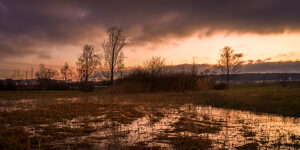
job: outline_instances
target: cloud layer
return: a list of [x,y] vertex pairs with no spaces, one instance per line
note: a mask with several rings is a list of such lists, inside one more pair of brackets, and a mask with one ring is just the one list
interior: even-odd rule
[[101,1],[87,0],[83,1],[79,0],[74,0],[70,1],[64,0],[28,0],[24,1],[16,0],[0,1],[0,60],[6,57],[33,55],[45,58],[49,58],[49,49],[59,49],[60,46],[69,45],[78,45],[83,41],[92,41],[96,38],[102,38],[106,27],[113,25],[122,27],[132,41],[131,45],[156,44],[167,42],[172,38],[185,38],[197,33],[199,37],[208,36],[221,32],[242,34],[246,33],[265,34],[282,33],[288,31],[299,31],[300,27],[300,8],[299,10],[300,1],[296,0],[253,0],[249,1],[243,0],[212,0],[206,1],[192,0],[188,1],[180,0],[156,0],[152,1],[140,0],[106,0]]

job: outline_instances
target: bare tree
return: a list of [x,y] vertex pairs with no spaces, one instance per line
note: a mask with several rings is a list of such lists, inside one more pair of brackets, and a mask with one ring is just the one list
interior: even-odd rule
[[66,61],[63,67],[62,65],[62,67],[60,71],[63,76],[65,83],[69,77],[72,76],[72,71],[69,67],[68,63]]
[[28,76],[29,72],[26,68],[25,73],[25,79],[28,80]]
[[34,77],[34,69],[31,65],[30,72],[30,78],[33,79]]
[[39,69],[36,73],[36,75],[35,75],[38,80],[51,80],[57,73],[57,71],[49,68],[46,68],[44,64],[40,64]]
[[220,52],[220,58],[218,61],[218,66],[221,71],[221,72],[226,74],[226,78],[227,88],[229,88],[230,74],[232,73],[239,72],[241,68],[241,66],[243,62],[241,59],[243,56],[243,54],[241,53],[235,53],[235,50],[228,46],[225,46]]
[[144,63],[144,67],[146,70],[146,71],[150,72],[151,75],[157,75],[162,74],[167,72],[166,63],[165,64],[165,59],[161,57],[155,57],[155,56],[151,58]]
[[88,84],[88,81],[89,77],[95,73],[97,69],[100,64],[100,59],[101,59],[100,55],[96,54],[95,55],[94,47],[91,45],[85,45],[83,49],[83,53],[78,59],[77,64],[76,62],[78,72],[81,79],[82,80],[84,80],[86,85]]
[[110,78],[111,84],[113,84],[114,74],[115,71],[118,70],[122,69],[124,66],[124,62],[123,64],[124,59],[124,55],[122,50],[123,48],[126,44],[126,39],[125,35],[121,29],[116,27],[109,27],[107,30],[107,39],[102,43],[102,47],[104,51],[104,66],[110,70]]
[[286,87],[290,77],[289,76],[286,70],[285,72],[280,74],[282,85],[284,87]]
[[193,57],[193,64],[192,62],[190,73],[195,76],[197,75],[196,63],[195,62],[196,57]]
[[17,70],[14,70],[14,72],[11,77],[11,78],[16,80],[20,80],[22,77],[21,73],[19,69],[15,69]]

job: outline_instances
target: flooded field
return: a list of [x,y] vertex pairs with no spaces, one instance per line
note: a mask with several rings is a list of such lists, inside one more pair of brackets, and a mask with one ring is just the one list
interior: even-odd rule
[[85,97],[70,97],[62,98],[58,97],[19,99],[0,99],[0,148],[17,149],[230,149],[234,148],[239,149],[255,149],[259,148],[264,149],[272,148],[283,149],[300,149],[300,118],[283,117],[266,114],[255,114],[250,112],[216,108],[198,105],[189,102],[181,103],[172,101],[168,102],[135,100],[129,97],[115,97],[87,96]]

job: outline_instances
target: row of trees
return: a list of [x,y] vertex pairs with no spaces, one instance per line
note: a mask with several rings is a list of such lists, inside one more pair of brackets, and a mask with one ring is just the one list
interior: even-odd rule
[[[95,53],[95,48],[91,45],[85,45],[83,48],[83,52],[76,64],[79,78],[86,86],[89,82],[89,78],[96,73],[101,65],[102,59],[104,60],[103,66],[102,70],[105,69],[104,76],[109,77],[111,85],[113,84],[115,71],[124,68],[124,55],[122,49],[126,44],[126,38],[124,34],[121,29],[115,27],[107,28],[107,39],[102,43],[102,47],[104,51],[103,57],[100,55]],[[244,55],[241,53],[236,53],[235,50],[228,46],[225,46],[220,52],[220,57],[217,68],[224,74],[226,75],[226,84],[229,88],[230,74],[240,71],[243,62],[241,59]],[[164,59],[160,57],[152,57],[144,63],[144,69],[148,71],[151,75],[158,74],[162,74],[167,72],[166,64]],[[40,65],[40,71],[36,75],[38,79],[51,78],[56,74],[49,69],[44,69],[44,65]],[[74,74],[66,62],[60,71],[65,81]],[[190,72],[195,75],[196,73],[195,63],[194,61]],[[212,70],[206,70],[201,73],[205,74],[212,73]],[[106,73],[109,72],[109,75]]]
[[104,53],[103,57],[102,57],[98,54],[96,54],[93,46],[91,45],[85,45],[83,49],[83,53],[78,59],[77,64],[76,62],[78,72],[80,77],[80,80],[83,81],[87,86],[89,77],[95,73],[99,68],[101,64],[101,59],[105,60],[104,61],[104,68],[101,69],[103,69],[110,72],[110,83],[113,84],[114,78],[114,74],[116,70],[120,70],[125,67],[124,66],[124,54],[122,50],[123,48],[126,44],[126,37],[125,35],[120,28],[115,27],[111,27],[107,29],[107,37],[108,38],[103,41],[102,46]]
[[[110,84],[113,84],[115,72],[120,70],[124,68],[124,56],[123,49],[127,42],[126,37],[124,33],[120,28],[114,27],[109,27],[106,31],[106,38],[101,44],[103,51],[103,55],[97,54],[93,45],[86,44],[83,48],[83,52],[76,62],[77,68],[77,74],[80,81],[88,86],[90,77],[102,70],[103,75],[110,80]],[[229,86],[230,74],[238,72],[241,69],[243,53],[236,53],[235,50],[228,46],[225,46],[220,52],[220,58],[218,61],[218,68],[222,73],[226,75],[226,82],[228,88]],[[151,75],[157,74],[161,74],[167,72],[165,61],[165,59],[158,57],[153,57],[144,63],[144,69],[148,71]],[[41,64],[38,71],[35,74],[36,78],[40,80],[50,80],[59,73],[56,70],[48,68]],[[67,62],[61,67],[60,72],[65,82],[70,78],[74,78],[75,72],[73,72]],[[191,70],[192,74],[196,75],[195,60],[193,63]],[[207,70],[202,73],[212,72]],[[33,74],[33,68],[30,73]],[[16,76],[21,73],[17,72]]]
[[[109,69],[110,73],[110,83],[113,84],[114,78],[114,74],[115,70],[121,70],[124,66],[123,59],[124,61],[124,55],[122,49],[126,44],[126,38],[124,34],[121,29],[115,27],[107,28],[107,39],[102,43],[102,47],[104,51],[104,65]],[[85,81],[85,84],[88,84],[88,78],[96,72],[97,68],[101,63],[101,56],[95,53],[93,45],[85,45],[83,49],[83,53],[78,59],[77,63],[78,71],[81,76],[81,79]],[[226,82],[228,88],[229,86],[230,74],[240,71],[243,62],[241,59],[244,55],[241,53],[235,53],[235,50],[228,46],[226,46],[221,50],[220,54],[220,58],[218,61],[218,67],[222,73],[226,74]],[[165,61],[159,57],[153,57],[146,61],[144,65],[152,74],[156,74],[159,72],[164,72],[166,67],[160,67],[163,66]],[[195,73],[195,67],[193,67],[191,72]]]
[[[111,84],[113,84],[113,81],[115,72],[120,70],[124,68],[124,54],[122,50],[126,43],[126,39],[125,35],[120,28],[115,27],[111,27],[107,29],[107,37],[102,43],[102,47],[105,53],[101,56],[100,54],[96,54],[95,49],[93,45],[86,44],[83,48],[83,52],[76,62],[77,68],[78,77],[80,81],[87,85],[89,82],[89,78],[101,69],[106,72],[103,72],[104,76],[109,76]],[[37,79],[42,80],[51,80],[54,76],[59,75],[57,71],[53,69],[47,68],[41,63],[38,70],[35,75]],[[67,62],[61,67],[60,72],[65,82],[75,74],[70,67]],[[109,75],[106,73],[109,72]],[[102,63],[100,63],[103,62],[103,66]]]
[[[217,89],[224,89],[229,87],[229,82],[230,74],[239,71],[242,63],[241,59],[243,54],[236,54],[233,49],[229,47],[224,47],[221,52],[221,55],[218,66],[211,69],[206,69],[200,72],[197,70],[195,61],[190,67],[190,70],[186,71],[176,71],[171,69],[167,66],[164,58],[158,57],[153,57],[148,60],[140,67],[134,69],[126,76],[118,80],[117,84],[109,88],[109,91],[115,93],[115,92],[120,93],[150,92],[163,91],[179,91],[183,92],[186,90],[194,90]],[[218,69],[226,75],[226,84],[220,84],[215,82],[215,77],[217,70],[214,69]]]

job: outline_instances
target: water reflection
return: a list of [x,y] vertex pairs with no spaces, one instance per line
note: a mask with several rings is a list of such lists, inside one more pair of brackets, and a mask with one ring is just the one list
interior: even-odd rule
[[46,141],[55,148],[71,148],[74,143],[79,143],[88,141],[94,148],[111,149],[119,149],[130,146],[153,147],[157,147],[165,149],[172,149],[176,147],[178,137],[190,137],[194,139],[206,139],[212,143],[206,142],[211,149],[222,148],[236,148],[244,146],[252,146],[262,148],[300,148],[300,122],[299,118],[291,118],[265,114],[258,115],[250,112],[224,109],[188,104],[153,104],[150,102],[139,102],[128,100],[116,100],[102,99],[98,97],[92,97],[88,98],[64,98],[40,99],[26,99],[15,101],[1,100],[0,112],[12,112],[18,110],[27,111],[43,107],[47,108],[47,104],[53,104],[57,105],[67,103],[90,103],[98,105],[96,110],[100,112],[95,115],[81,116],[70,119],[66,118],[62,121],[49,124],[45,123],[23,126],[29,133],[31,137],[51,136],[44,131],[51,129],[51,132],[57,133],[64,133],[65,137],[55,139],[51,141]]

